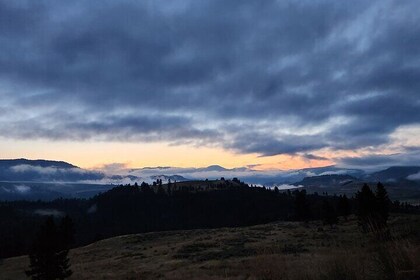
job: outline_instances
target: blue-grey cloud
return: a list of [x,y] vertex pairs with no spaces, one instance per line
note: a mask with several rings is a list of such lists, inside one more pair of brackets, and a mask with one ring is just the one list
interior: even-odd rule
[[311,154],[320,148],[355,149],[389,144],[392,132],[404,125],[419,124],[420,116],[420,49],[420,18],[416,15],[417,5],[414,1],[353,1],[348,3],[333,1],[230,1],[203,1],[73,1],[64,3],[55,1],[0,1],[0,79],[1,91],[0,134],[4,137],[23,139],[43,138],[59,140],[168,141],[175,144],[214,145],[245,153],[257,153],[264,156],[280,154],[300,154],[315,160]]
[[301,155],[301,156],[306,159],[311,160],[328,160],[328,158],[326,157],[324,157],[308,153],[304,154]]
[[356,167],[372,169],[379,169],[384,168],[395,165],[410,166],[420,166],[420,149],[416,149],[418,150],[414,150],[391,154],[386,155],[380,154],[369,155],[356,157],[345,157],[338,159],[338,163],[342,166],[349,167]]

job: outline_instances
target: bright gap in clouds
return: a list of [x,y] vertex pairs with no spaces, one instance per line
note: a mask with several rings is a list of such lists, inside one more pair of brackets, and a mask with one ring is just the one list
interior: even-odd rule
[[[319,161],[315,160],[309,161],[298,156],[293,157],[286,155],[282,155],[270,157],[260,157],[254,154],[239,154],[216,148],[197,148],[184,145],[174,146],[162,143],[150,143],[84,142],[80,143],[70,142],[51,142],[46,145],[44,141],[20,141],[0,140],[0,152],[4,158],[23,157],[31,159],[38,159],[43,158],[67,161],[68,162],[84,168],[99,168],[105,164],[120,163],[126,164],[127,168],[153,167],[160,166],[187,167],[205,167],[211,165],[218,164],[228,168],[241,167],[251,165],[257,165],[252,169],[261,170],[286,169],[295,169],[310,166],[314,167],[327,165],[331,163],[330,161]],[[20,153],[16,154],[16,150],[11,150],[7,148],[13,145]]]

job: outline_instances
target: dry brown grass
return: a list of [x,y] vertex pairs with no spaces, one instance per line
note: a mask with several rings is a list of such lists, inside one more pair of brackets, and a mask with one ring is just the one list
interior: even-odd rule
[[[373,237],[360,233],[355,219],[343,222],[336,228],[325,227],[319,222],[299,223],[281,222],[242,228],[230,228],[153,233],[122,236],[101,241],[88,246],[72,250],[70,256],[74,273],[71,279],[288,279],[292,280],[299,279],[313,280],[345,279],[419,279],[416,269],[420,266],[420,216],[392,216],[391,223],[393,239],[385,243],[374,242]],[[16,258],[6,259],[0,267],[0,279],[26,279],[23,271],[28,265],[28,258],[25,256]]]
[[[302,254],[293,258],[284,255],[274,254],[270,251],[256,257],[250,265],[255,279],[268,280],[274,279],[297,280],[303,279],[308,280],[333,280],[337,279],[344,280],[379,280],[410,279],[415,280],[420,279],[420,244],[416,242],[419,232],[411,232],[417,234],[411,236],[412,242],[407,238],[404,239],[398,238],[398,234],[391,234],[391,239],[385,242],[373,239],[378,234],[371,234],[360,239],[360,245],[341,249],[335,247],[327,252],[320,250],[312,254]],[[364,238],[370,241],[368,244],[363,241]],[[401,234],[401,228],[397,229]]]
[[[258,256],[251,265],[252,275],[257,279],[262,279],[266,280],[277,279],[298,280],[302,279],[311,280],[331,280],[339,279],[344,280],[379,279],[420,279],[420,271],[415,269],[419,267],[411,264],[407,266],[405,261],[401,262],[398,252],[400,249],[395,250],[395,247],[384,252],[373,252],[369,253],[364,250],[340,251],[335,251],[328,255],[310,254],[292,258],[279,255],[270,256],[266,255]],[[418,259],[420,256],[417,251],[415,254],[410,254],[410,264],[414,259]]]

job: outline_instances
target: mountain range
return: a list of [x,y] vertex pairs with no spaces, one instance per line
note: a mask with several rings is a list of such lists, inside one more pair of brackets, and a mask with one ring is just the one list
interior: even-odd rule
[[[0,160],[0,199],[51,199],[59,197],[89,197],[109,189],[118,184],[129,184],[145,182],[150,183],[159,179],[164,183],[169,181],[178,182],[192,180],[216,179],[221,177],[232,178],[236,177],[249,184],[264,186],[272,188],[287,189],[302,187],[313,192],[324,192],[353,194],[358,187],[364,182],[374,183],[381,181],[391,188],[394,197],[407,199],[411,197],[417,198],[417,190],[420,190],[420,166],[393,166],[386,169],[370,173],[360,169],[350,169],[332,166],[294,170],[273,170],[265,171],[255,170],[251,167],[227,168],[217,165],[198,168],[157,167],[105,169],[90,170],[81,168],[69,163],[61,161],[17,159]],[[402,197],[398,193],[403,193]]]

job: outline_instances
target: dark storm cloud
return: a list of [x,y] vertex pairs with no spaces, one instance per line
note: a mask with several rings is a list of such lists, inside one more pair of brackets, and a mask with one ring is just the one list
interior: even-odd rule
[[[176,144],[183,143],[217,145],[244,153],[257,153],[265,156],[283,154],[310,154],[320,148],[353,149],[389,144],[391,132],[402,125],[419,124],[420,116],[420,49],[420,22],[415,1],[353,1],[349,2],[325,1],[214,1],[74,1],[70,2],[46,1],[0,1],[0,97],[11,112],[0,114],[0,134],[15,138],[88,139],[131,141],[169,141]],[[316,127],[323,128],[315,132],[307,132]]]

